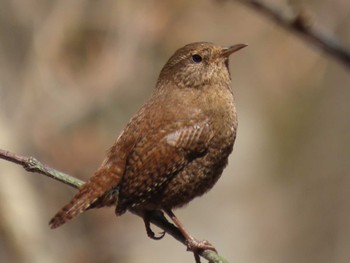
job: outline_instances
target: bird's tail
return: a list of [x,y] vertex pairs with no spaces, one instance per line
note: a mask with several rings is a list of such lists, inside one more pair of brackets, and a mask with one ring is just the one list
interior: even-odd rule
[[90,184],[92,183],[85,183],[87,184],[83,185],[79,191],[69,203],[65,206],[50,220],[49,224],[52,229],[56,228],[62,225],[73,218],[86,210],[98,197],[96,197],[96,193]]
[[[123,173],[123,169],[124,161],[119,159],[119,164],[118,161],[114,159],[114,160],[109,162],[108,160],[103,163],[100,169],[91,177],[89,181],[80,188],[79,191],[68,204],[61,209],[50,221],[49,224],[52,229],[57,228],[86,210],[99,198],[109,191],[114,187],[118,185],[121,179]],[[104,205],[103,204],[99,204],[98,208]]]

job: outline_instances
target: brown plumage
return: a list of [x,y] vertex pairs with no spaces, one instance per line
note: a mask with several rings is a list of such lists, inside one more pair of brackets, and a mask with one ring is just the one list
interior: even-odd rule
[[[233,94],[230,86],[231,82],[228,66],[228,55],[246,46],[241,44],[226,48],[205,42],[188,44],[176,51],[163,68],[161,72],[153,94],[149,100],[130,121],[113,146],[101,166],[90,179],[79,191],[69,204],[56,214],[50,222],[51,227],[56,228],[89,208],[116,205],[116,215],[120,215],[129,210],[137,211],[146,214],[150,211],[163,210],[173,219],[188,240],[189,247],[193,250],[211,246],[194,240],[178,223],[171,210],[181,206],[210,190],[222,173],[234,144],[237,126],[237,120]],[[145,221],[148,234],[155,238],[149,227],[149,223],[145,217]]]

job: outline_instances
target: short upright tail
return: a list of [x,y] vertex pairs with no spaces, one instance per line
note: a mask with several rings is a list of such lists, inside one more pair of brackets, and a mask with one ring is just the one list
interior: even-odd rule
[[[119,184],[124,170],[125,163],[125,159],[117,158],[114,153],[112,148],[109,155],[101,166],[90,180],[79,189],[79,191],[70,202],[65,206],[50,220],[49,224],[52,229],[56,228],[62,225],[73,218],[86,210],[93,205],[96,200],[112,189]],[[95,207],[99,207],[110,204],[103,203]]]
[[99,199],[119,184],[124,172],[126,161],[126,150],[123,146],[124,140],[119,140],[119,137],[117,141],[109,151],[107,156],[100,167],[87,183],[82,186],[79,191],[68,204],[59,211],[51,220],[48,224],[53,228],[57,228],[83,212],[90,207],[100,207],[112,204],[116,197],[102,198],[102,203],[93,204]]
[[81,189],[71,201],[70,203],[69,203],[65,206],[50,220],[49,224],[52,229],[56,228],[62,225],[76,216],[83,212],[97,199],[96,194],[93,190],[94,190],[90,184],[92,183],[88,183],[84,185],[83,185]]

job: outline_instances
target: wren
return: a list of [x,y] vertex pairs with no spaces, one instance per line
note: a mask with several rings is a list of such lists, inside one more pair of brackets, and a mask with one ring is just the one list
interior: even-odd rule
[[179,208],[212,188],[219,178],[228,162],[228,157],[233,149],[237,128],[237,117],[228,64],[228,57],[233,53],[245,47],[245,44],[239,44],[228,47],[223,47],[207,42],[199,42],[186,45],[175,52],[162,69],[151,97],[130,121],[114,143],[100,167],[69,203],[58,212],[49,223],[52,228],[56,228],[88,209],[106,206],[116,206],[116,214],[121,215],[128,210],[143,215],[147,233],[154,240],[162,237],[156,237],[150,228],[150,223],[147,215],[152,212],[163,211],[169,216],[187,240],[188,248],[195,253],[200,249],[214,249],[207,241],[198,241],[191,236],[171,211],[175,208]]

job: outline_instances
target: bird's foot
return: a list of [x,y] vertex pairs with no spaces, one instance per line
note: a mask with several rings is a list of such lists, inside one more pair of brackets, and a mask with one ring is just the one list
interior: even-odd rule
[[158,240],[162,239],[165,235],[166,232],[164,231],[161,232],[159,236],[156,236],[154,232],[153,232],[151,228],[150,223],[149,216],[150,218],[150,213],[156,213],[158,212],[162,214],[160,215],[163,215],[161,211],[146,211],[148,212],[144,212],[143,218],[145,225],[146,230],[148,237],[154,240]]
[[206,240],[199,241],[194,238],[192,236],[190,240],[189,238],[186,242],[188,252],[189,251],[191,251],[195,253],[199,251],[197,250],[211,250],[215,252],[217,252],[217,251],[213,245]]
[[163,231],[159,233],[161,235],[157,236],[155,234],[150,227],[150,226],[147,227],[146,225],[146,230],[148,237],[154,240],[158,240],[162,239],[165,235],[165,233],[167,232]]
[[199,253],[204,250],[211,250],[215,252],[217,252],[214,246],[206,240],[198,241],[192,237],[186,241],[187,249],[187,251],[192,251],[194,254],[195,262],[197,263],[201,263]]

